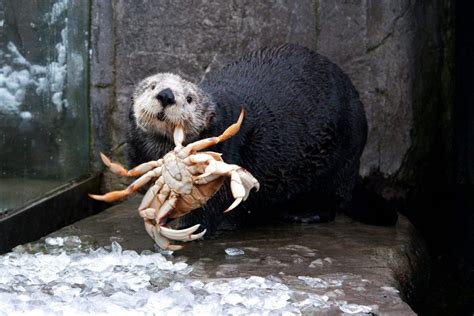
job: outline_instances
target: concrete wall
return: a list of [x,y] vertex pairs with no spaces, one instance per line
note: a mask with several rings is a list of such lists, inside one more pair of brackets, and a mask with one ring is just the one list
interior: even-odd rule
[[274,44],[285,42],[298,43],[316,50],[338,63],[348,74],[358,89],[365,107],[369,124],[368,142],[362,158],[361,173],[368,179],[376,179],[374,189],[381,191],[388,197],[406,197],[407,192],[423,182],[426,174],[438,169],[438,159],[449,159],[449,132],[452,86],[451,82],[452,22],[449,18],[452,9],[449,0],[418,1],[402,0],[339,0],[207,1],[165,0],[159,1],[99,0],[93,2],[92,15],[92,83],[91,94],[97,137],[95,147],[115,155],[118,160],[122,158],[127,111],[133,87],[140,79],[153,73],[166,71],[176,73],[191,81],[199,82],[211,71],[219,68],[249,51]]

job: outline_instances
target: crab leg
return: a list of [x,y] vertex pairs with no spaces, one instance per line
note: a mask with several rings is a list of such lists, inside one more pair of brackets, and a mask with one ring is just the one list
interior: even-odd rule
[[130,170],[128,170],[119,163],[111,160],[104,154],[100,152],[100,157],[104,164],[108,167],[111,172],[120,176],[139,176],[153,169],[162,165],[163,164],[162,159],[156,161],[152,161],[141,164],[137,166]]
[[160,159],[156,161],[150,161],[139,165],[128,171],[128,176],[140,176],[147,172],[163,165],[163,159]]
[[148,182],[155,177],[161,176],[161,166],[153,170],[148,172],[136,180],[125,189],[123,190],[110,192],[104,195],[97,195],[89,194],[90,197],[97,200],[108,202],[112,202],[125,197],[129,195],[137,190]]
[[176,202],[177,204],[178,197],[172,193],[168,199],[164,202],[160,208],[156,217],[157,224],[158,222],[159,224],[161,220],[176,207]]
[[166,184],[165,183],[159,192],[159,194],[157,196],[158,201],[162,204],[163,204],[170,194],[170,189],[168,185]]
[[108,167],[111,172],[120,176],[128,176],[128,172],[130,172],[119,163],[111,161],[106,155],[101,152],[100,151],[100,155],[101,159],[106,166]]
[[203,153],[199,153],[191,155],[183,160],[183,161],[186,165],[191,166],[195,164],[202,164],[204,163],[209,164],[213,161],[215,161],[214,157],[211,156],[211,155]]
[[156,184],[150,188],[146,193],[138,209],[139,213],[141,217],[151,219],[155,219],[156,217],[156,210],[159,209],[159,205],[157,201],[157,197],[156,194],[158,186]]
[[[189,241],[194,240],[200,238],[205,234],[205,230],[198,234],[192,235],[200,226],[199,224],[192,227],[185,229],[180,230],[176,230],[160,226],[157,228],[156,232],[170,239],[174,240],[185,241]],[[169,197],[163,204],[160,208],[157,216],[156,217],[156,222],[160,223],[163,218],[173,210],[176,206],[177,201],[178,197],[175,193],[171,193]]]
[[157,227],[154,226],[151,220],[145,220],[145,228],[148,233],[154,240],[158,245],[160,248],[165,249],[173,250],[174,251],[179,250],[183,248],[183,246],[177,245],[172,245],[168,239],[159,234]]
[[241,124],[243,120],[244,114],[244,109],[242,108],[237,122],[228,127],[220,136],[207,138],[208,139],[202,139],[187,145],[184,149],[187,156],[190,153],[202,150],[225,140],[235,135],[240,129]]
[[205,177],[197,176],[193,178],[195,184],[206,184],[215,180],[222,176],[223,175],[217,174],[211,174],[207,175],[203,176]]
[[152,204],[153,200],[158,194],[162,188],[164,184],[164,180],[162,176],[160,176],[153,186],[150,187],[144,196],[140,205],[138,209],[139,211],[143,210],[148,207]]
[[206,166],[202,164],[194,164],[189,166],[188,167],[188,171],[193,175],[198,175],[203,173],[205,169]]
[[154,208],[146,208],[146,209],[139,211],[139,215],[143,218],[152,220],[153,219],[156,217],[156,209]]
[[235,199],[231,206],[223,212],[227,212],[235,208],[244,200],[248,197],[249,191],[253,188],[259,189],[259,183],[251,174],[241,167],[237,165],[227,164],[220,161],[211,161],[204,171],[206,172],[194,179],[197,184],[213,181],[216,175],[225,175],[231,177],[231,183],[230,183],[232,194]]

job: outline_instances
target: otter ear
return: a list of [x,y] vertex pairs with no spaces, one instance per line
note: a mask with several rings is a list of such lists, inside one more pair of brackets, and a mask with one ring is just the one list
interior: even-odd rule
[[206,122],[206,126],[210,126],[213,123],[216,113],[213,111],[211,112],[207,115]]

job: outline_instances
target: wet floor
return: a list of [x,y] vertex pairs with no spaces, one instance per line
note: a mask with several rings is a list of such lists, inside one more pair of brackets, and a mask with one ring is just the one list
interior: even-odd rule
[[388,228],[367,226],[340,216],[335,223],[312,225],[289,225],[279,224],[221,234],[217,239],[188,243],[184,250],[173,253],[159,253],[144,230],[142,220],[136,213],[137,198],[67,227],[36,242],[17,247],[14,251],[0,257],[0,315],[20,314],[34,311],[39,314],[81,314],[96,313],[141,315],[149,313],[166,314],[225,314],[234,315],[254,313],[259,314],[283,314],[292,315],[317,313],[332,314],[414,314],[402,299],[413,275],[419,273],[416,256],[421,255],[416,233],[403,217],[396,227]]

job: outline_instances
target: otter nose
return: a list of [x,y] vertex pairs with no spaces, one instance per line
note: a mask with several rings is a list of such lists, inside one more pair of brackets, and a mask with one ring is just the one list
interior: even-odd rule
[[161,103],[163,107],[177,103],[176,102],[175,97],[171,89],[168,88],[163,90],[158,93],[157,98]]

